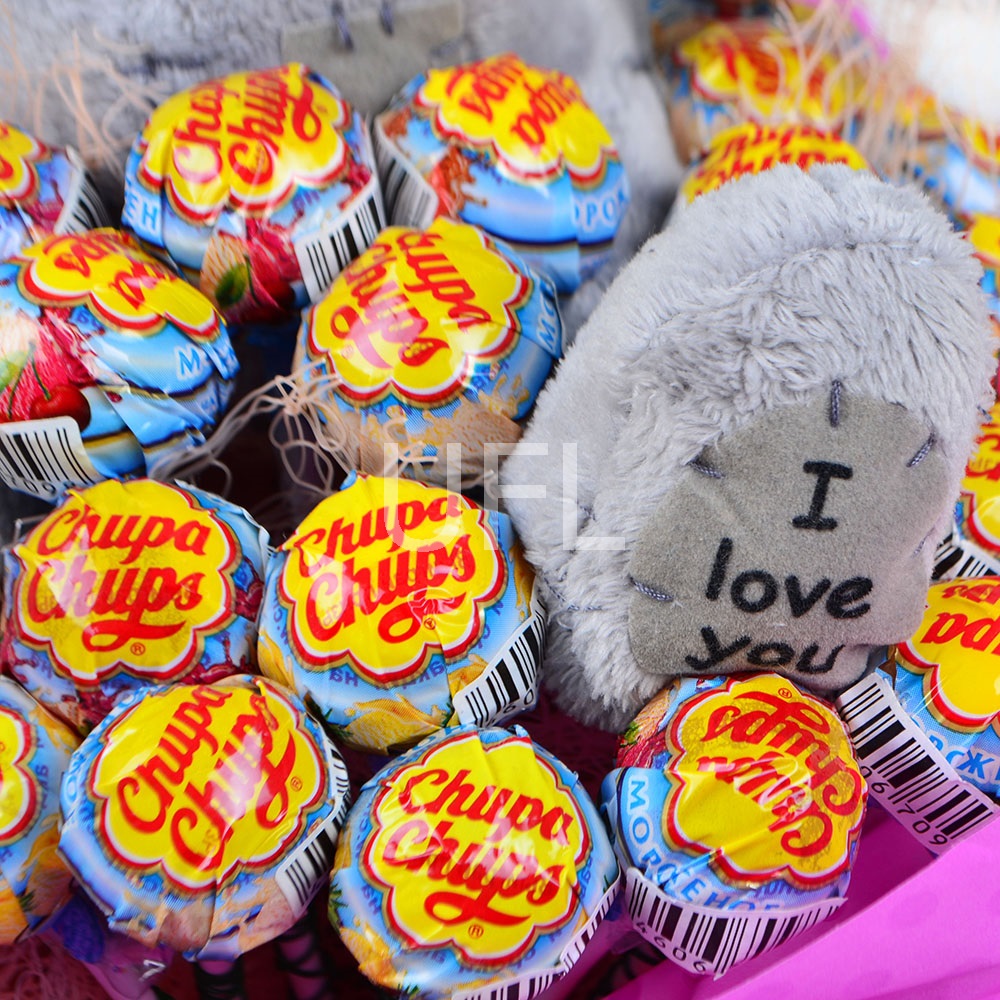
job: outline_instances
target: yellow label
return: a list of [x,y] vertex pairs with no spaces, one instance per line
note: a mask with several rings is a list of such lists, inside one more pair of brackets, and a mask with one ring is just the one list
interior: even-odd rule
[[257,680],[257,688],[178,685],[142,699],[122,714],[103,734],[102,745],[87,776],[87,792],[96,804],[96,833],[110,858],[142,872],[159,871],[181,890],[195,891],[224,884],[238,869],[265,869],[280,860],[302,835],[311,808],[322,800],[326,787],[321,750],[302,724],[301,716],[276,687]]
[[342,272],[324,299],[313,309],[308,324],[308,347],[312,358],[326,358],[338,377],[336,391],[355,404],[373,404],[391,393],[410,403],[421,406],[443,405],[463,392],[477,364],[495,363],[515,348],[521,329],[516,310],[531,294],[531,281],[500,253],[489,238],[477,228],[438,218],[427,231],[396,228],[384,229],[376,242]]
[[995,169],[1000,162],[1000,134],[988,131],[982,123],[966,117],[962,122],[960,131],[965,144],[972,157],[989,169]]
[[27,248],[14,258],[21,265],[18,278],[19,290],[31,301],[45,306],[67,307],[84,305],[109,325],[144,334],[156,334],[168,320],[194,339],[207,340],[216,336],[219,329],[219,316],[208,299],[167,267],[145,254],[131,235],[107,229],[50,237]]
[[347,665],[374,684],[396,685],[419,675],[436,652],[451,662],[461,657],[482,637],[484,611],[502,595],[506,584],[506,562],[489,525],[487,513],[459,495],[405,480],[359,476],[355,483],[319,504],[281,548],[288,555],[279,577],[279,597],[289,613],[289,634],[295,653],[306,669],[324,671]]
[[708,154],[689,175],[681,189],[689,203],[697,197],[743,175],[762,173],[777,164],[791,164],[805,170],[818,163],[844,163],[857,171],[869,168],[863,157],[849,144],[832,132],[822,131],[808,125],[781,125],[773,126],[745,123],[723,132],[713,139]]
[[677,849],[712,856],[712,866],[721,876],[737,884],[756,885],[779,877],[800,889],[826,885],[849,869],[852,845],[858,837],[865,807],[865,786],[845,731],[836,714],[819,700],[794,690],[787,680],[770,673],[742,679],[729,679],[723,686],[699,694],[684,703],[670,724],[668,739],[675,753],[665,771],[672,787],[663,810],[664,836]]
[[0,198],[13,202],[30,200],[38,192],[38,177],[33,162],[42,155],[44,149],[34,138],[6,123],[0,121]]
[[937,585],[930,588],[924,619],[912,638],[896,647],[901,666],[923,676],[924,702],[934,717],[949,729],[965,732],[982,732],[1000,713],[1000,578],[985,577]]
[[975,453],[968,462],[961,487],[961,496],[963,517],[962,530],[988,551],[995,553],[1000,552],[1000,403],[994,403],[988,421],[981,426]]
[[971,224],[968,230],[968,237],[974,248],[976,255],[987,267],[1000,268],[1000,218],[981,214],[973,214]]
[[80,493],[72,493],[66,502],[37,526],[15,551],[22,568],[15,587],[18,626],[26,642],[48,651],[55,669],[81,687],[96,686],[102,679],[121,671],[146,679],[164,681],[181,677],[200,662],[204,636],[227,626],[233,620],[235,596],[232,575],[241,559],[238,543],[228,526],[183,490],[146,479],[124,484],[109,480]]
[[847,106],[849,96],[848,75],[840,72],[834,54],[799,49],[785,33],[769,25],[756,22],[730,23],[716,22],[681,43],[677,56],[680,62],[691,67],[692,89],[713,102],[737,104],[744,114],[768,120],[801,121],[832,125],[841,119]]
[[155,192],[165,188],[170,204],[181,217],[193,222],[212,221],[226,205],[252,215],[269,214],[286,202],[298,186],[317,188],[328,184],[341,173],[347,161],[347,147],[339,131],[351,121],[350,108],[333,93],[308,78],[308,70],[298,63],[273,69],[237,74],[206,82],[171,97],[152,114],[141,135],[145,149],[138,170],[139,180]]
[[369,878],[386,890],[383,908],[389,926],[413,949],[455,947],[467,964],[498,967],[517,960],[531,947],[538,936],[556,931],[575,915],[578,894],[577,873],[590,856],[590,836],[576,801],[548,764],[536,757],[528,738],[511,738],[493,745],[483,745],[475,732],[438,743],[385,782],[372,807],[372,830],[363,846],[363,861]]
[[502,169],[519,178],[544,178],[568,172],[577,182],[587,184],[600,182],[609,155],[616,155],[610,135],[586,103],[575,80],[563,73],[528,66],[515,55],[509,53],[446,69],[431,69],[414,99],[416,104],[433,112],[435,129],[443,137],[453,137],[463,144],[490,150]]
[[36,751],[36,737],[28,722],[15,711],[0,704],[0,847],[5,847],[19,840],[36,820],[40,804],[40,791],[37,778],[27,766]]

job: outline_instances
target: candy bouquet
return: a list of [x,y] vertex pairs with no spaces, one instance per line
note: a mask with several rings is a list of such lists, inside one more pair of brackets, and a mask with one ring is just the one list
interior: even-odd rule
[[[900,41],[860,5],[677,2],[651,3],[648,24],[682,179],[664,228],[640,248],[630,246],[628,159],[573,77],[510,52],[434,62],[370,116],[359,113],[331,75],[294,61],[202,79],[153,107],[125,158],[121,214],[110,219],[79,156],[0,123],[0,481],[39,502],[3,550],[0,658],[0,947],[26,971],[8,974],[15,995],[30,996],[39,962],[82,963],[112,999],[397,996],[446,999],[772,995],[818,959],[832,967],[815,996],[859,996],[883,963],[871,924],[894,906],[923,935],[920,891],[957,921],[959,902],[934,895],[995,852],[1000,806],[1000,677],[993,654],[1000,639],[1000,524],[994,524],[1000,190],[993,128],[907,70]],[[969,935],[953,934],[940,968],[955,995],[980,996]],[[932,976],[919,962],[893,973],[902,991]],[[579,332],[562,321],[607,285]]]

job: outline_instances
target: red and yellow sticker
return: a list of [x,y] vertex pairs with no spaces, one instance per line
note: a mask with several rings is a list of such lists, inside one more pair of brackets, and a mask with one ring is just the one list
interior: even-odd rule
[[1000,578],[984,577],[939,584],[930,588],[923,622],[911,639],[897,646],[897,656],[901,665],[912,672],[923,675],[924,702],[931,713],[941,724],[952,730],[971,733],[982,732],[1000,715]]
[[46,149],[31,136],[4,122],[0,122],[0,199],[9,203],[23,202],[32,198],[38,191],[38,177],[34,162],[45,154]]
[[426,231],[398,228],[383,230],[376,242],[342,272],[324,299],[313,310],[308,321],[308,349],[313,359],[324,358],[337,375],[336,392],[357,405],[377,402],[391,393],[416,406],[441,406],[463,392],[477,364],[494,364],[515,349],[521,331],[516,311],[532,293],[531,280],[510,262],[481,230],[440,217]]
[[818,163],[843,163],[856,170],[868,170],[868,164],[857,150],[834,133],[821,130],[809,125],[767,125],[744,123],[722,132],[712,140],[709,151],[683,183],[681,191],[688,202],[744,175],[761,173],[778,164],[791,164],[805,170]]
[[125,711],[102,735],[101,746],[86,776],[86,792],[96,804],[96,835],[110,857],[136,871],[161,873],[177,890],[194,892],[223,885],[239,869],[265,869],[280,859],[299,840],[314,806],[322,800],[327,787],[321,750],[303,725],[301,715],[276,687],[259,681],[256,687],[179,685],[146,697]]
[[242,556],[231,529],[184,490],[145,479],[124,484],[112,479],[70,496],[64,504],[42,521],[14,551],[22,567],[14,592],[17,626],[26,643],[49,652],[54,669],[80,687],[94,687],[104,678],[121,671],[153,681],[178,679],[198,664],[205,636],[226,627],[233,620],[235,595],[232,576]]
[[38,780],[28,766],[36,750],[37,742],[32,728],[26,719],[8,707],[0,705],[0,800],[0,849],[18,841],[36,820],[41,800]]
[[1000,401],[991,408],[989,420],[981,426],[975,453],[968,462],[961,487],[962,530],[989,552],[1000,553]]
[[780,877],[797,888],[816,888],[829,884],[850,868],[853,845],[859,834],[865,807],[865,786],[846,731],[833,710],[816,698],[797,692],[785,678],[769,674],[734,679],[685,701],[669,726],[669,741],[674,754],[665,771],[672,787],[663,810],[664,834],[672,848],[710,857],[713,869],[732,884],[754,886]]
[[498,600],[506,587],[506,562],[488,522],[487,513],[458,494],[404,480],[359,476],[355,483],[319,504],[281,548],[288,556],[279,578],[278,594],[289,615],[289,632],[294,652],[306,669],[324,671],[346,665],[375,685],[395,685],[419,676],[437,652],[449,661],[460,659],[482,636],[485,610]]
[[340,132],[351,121],[351,110],[333,93],[318,83],[300,63],[276,68],[237,74],[199,84],[170,98],[151,115],[140,137],[145,147],[138,171],[139,181],[154,192],[165,190],[171,207],[184,219],[195,223],[212,222],[227,205],[251,216],[273,213],[293,195],[297,186],[317,188],[327,185],[345,169],[348,149]]
[[463,145],[488,151],[501,170],[519,179],[548,178],[566,172],[581,186],[600,183],[608,156],[616,156],[612,138],[585,101],[576,82],[564,73],[529,66],[510,52],[456,67],[429,70],[415,97],[415,104],[433,114],[434,127],[441,138],[453,138]]
[[757,21],[714,23],[682,42],[677,51],[677,61],[690,67],[693,90],[713,102],[736,105],[749,117],[770,121],[802,121],[829,126],[836,125],[843,117],[852,98],[853,77],[838,70],[837,58],[829,51],[821,54],[799,46],[784,32],[769,24]]
[[20,266],[17,285],[26,299],[39,305],[55,307],[85,306],[108,325],[140,334],[155,334],[169,321],[195,340],[210,340],[219,333],[219,316],[209,299],[167,267],[146,254],[131,235],[109,229],[100,229],[81,233],[51,236],[23,250],[14,259]]
[[383,907],[389,926],[412,949],[456,948],[465,962],[482,967],[500,967],[515,962],[531,948],[537,937],[558,930],[577,914],[578,896],[577,874],[591,854],[590,833],[573,796],[546,762],[536,757],[529,739],[516,737],[485,746],[474,732],[437,743],[393,776],[379,792],[372,807],[372,830],[362,847],[363,865],[369,878],[385,892]]

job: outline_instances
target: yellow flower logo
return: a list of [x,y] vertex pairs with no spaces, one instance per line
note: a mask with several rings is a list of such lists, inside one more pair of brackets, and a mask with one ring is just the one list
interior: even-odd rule
[[586,103],[575,80],[562,73],[528,66],[515,55],[509,53],[442,70],[430,69],[415,98],[415,103],[432,114],[435,128],[442,137],[455,137],[462,143],[490,152],[501,169],[518,178],[547,178],[566,171],[578,184],[600,183],[607,159],[617,155],[610,135]]
[[355,483],[319,504],[281,548],[288,556],[278,579],[279,597],[289,613],[289,634],[297,656],[307,670],[323,671],[347,664],[371,683],[395,685],[418,676],[437,652],[452,663],[463,656],[482,636],[485,610],[501,596],[506,584],[506,564],[485,512],[460,495],[404,480],[359,476]]
[[291,64],[274,69],[236,74],[200,84],[169,99],[153,113],[140,136],[144,148],[138,172],[139,179],[154,192],[165,189],[172,208],[184,218],[194,222],[212,222],[226,205],[250,215],[266,215],[285,203],[298,185],[319,188],[337,177],[346,166],[346,144],[338,131],[351,121],[350,107],[313,79],[302,64]]
[[792,164],[804,170],[818,163],[843,163],[856,170],[869,169],[866,161],[852,146],[831,132],[822,131],[807,125],[765,125],[746,123],[720,133],[712,142],[709,152],[684,182],[681,191],[689,203],[697,197],[744,175],[762,173],[777,164]]
[[475,732],[442,741],[397,772],[376,797],[372,810],[372,830],[363,847],[364,864],[375,884],[386,891],[383,907],[390,927],[413,949],[455,947],[466,964],[497,968],[519,959],[540,935],[556,931],[573,917],[578,893],[577,873],[589,857],[591,845],[587,826],[572,795],[547,763],[536,757],[528,738],[514,737],[485,746]]
[[111,326],[144,334],[157,333],[168,320],[193,339],[207,341],[217,336],[220,328],[218,313],[208,299],[167,267],[146,254],[132,236],[109,229],[100,229],[82,233],[52,236],[25,249],[14,259],[21,265],[18,278],[19,290],[31,301],[44,306],[66,307],[84,305]]
[[321,749],[302,724],[301,716],[278,688],[258,679],[253,687],[179,685],[146,697],[124,712],[103,734],[101,747],[87,776],[87,792],[98,807],[97,831],[110,856],[142,872],[159,871],[177,887],[192,892],[224,884],[238,870],[270,867],[299,839],[314,806],[322,801],[326,786]]
[[961,495],[964,517],[963,528],[978,543],[991,552],[1000,551],[1000,403],[995,403],[991,409],[989,420],[981,426],[975,452],[968,462],[961,487]]
[[814,888],[829,884],[850,868],[851,848],[859,834],[866,801],[866,788],[844,728],[833,711],[817,699],[794,690],[787,680],[771,674],[729,680],[722,686],[697,695],[684,703],[669,726],[668,741],[675,753],[665,771],[672,787],[662,812],[666,841],[679,850],[711,857],[711,866],[720,876],[736,885],[757,885],[779,877],[798,888]]
[[924,700],[933,715],[947,728],[961,732],[983,732],[1000,714],[1000,610],[1000,579],[993,576],[936,585],[929,590],[924,618],[913,638],[897,646],[897,656],[903,667],[923,677]]
[[14,591],[19,629],[26,643],[49,651],[55,670],[81,687],[92,687],[120,671],[152,681],[180,678],[199,662],[204,636],[225,627],[233,620],[235,595],[232,575],[241,558],[238,543],[228,526],[183,490],[146,479],[123,483],[109,480],[76,494],[39,524],[15,551],[21,570]]
[[383,231],[375,243],[340,274],[327,295],[313,310],[307,322],[307,350],[311,359],[320,361],[337,376],[336,391],[353,404],[372,404],[392,393],[417,406],[439,406],[462,394],[477,364],[496,362],[514,349],[521,331],[516,311],[532,292],[530,280],[509,262],[481,230],[440,217],[426,231],[392,228]]
[[840,70],[833,53],[820,54],[801,49],[780,30],[767,24],[717,22],[681,43],[677,53],[678,62],[691,68],[692,88],[712,102],[737,104],[761,120],[803,121],[829,126],[841,121],[855,82]]
[[45,153],[45,148],[32,137],[8,124],[0,122],[0,199],[12,203],[30,200],[38,191],[38,177],[33,162]]
[[37,779],[27,766],[37,748],[35,736],[27,721],[10,708],[0,705],[0,820],[0,847],[5,847],[20,840],[36,820],[40,805],[39,787]]

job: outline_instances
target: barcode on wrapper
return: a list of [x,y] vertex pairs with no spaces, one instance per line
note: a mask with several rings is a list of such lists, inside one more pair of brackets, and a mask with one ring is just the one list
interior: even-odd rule
[[303,914],[311,901],[328,878],[334,862],[337,837],[347,812],[350,801],[349,781],[346,768],[339,754],[324,739],[325,758],[333,779],[332,811],[312,835],[296,848],[275,874],[275,882],[297,917]]
[[430,225],[437,214],[438,196],[414,165],[403,158],[392,142],[385,136],[380,119],[375,119],[372,132],[375,157],[381,181],[386,212],[392,224],[422,229]]
[[293,246],[310,302],[319,301],[342,270],[372,244],[381,229],[386,225],[385,215],[377,173],[373,172],[368,182],[354,198],[348,208],[335,219],[314,230],[293,239]]
[[66,148],[66,154],[73,168],[69,180],[68,188],[64,193],[64,202],[53,231],[58,234],[74,232],[110,226],[111,223],[100,197],[87,178],[83,160],[73,148]]
[[556,965],[542,973],[522,976],[517,978],[499,982],[490,988],[452,994],[452,1000],[528,1000],[540,994],[568,972],[579,958],[594,935],[597,928],[609,911],[620,889],[620,881],[616,881],[605,893],[585,926],[577,933],[563,950]]
[[483,728],[534,706],[539,693],[539,673],[544,643],[545,614],[537,595],[537,583],[532,594],[529,616],[494,657],[479,677],[455,694],[453,702],[459,724],[473,724]]
[[691,972],[720,976],[735,964],[769,951],[827,918],[843,904],[844,898],[831,899],[805,907],[755,911],[721,912],[716,908],[703,907],[673,899],[635,868],[628,868],[625,881],[625,903],[635,929],[672,961]]
[[969,540],[961,537],[956,531],[951,531],[936,549],[933,561],[932,579],[937,581],[961,578],[1000,575],[1000,558],[987,552]]
[[0,424],[0,478],[10,488],[47,500],[54,500],[68,488],[92,485],[106,478],[94,466],[84,447],[78,424],[72,417],[62,416],[44,419]]
[[977,829],[1000,811],[999,807],[979,789],[962,779],[920,728],[906,716],[886,678],[876,672],[857,683],[837,699],[837,706],[848,729],[871,794],[926,847],[936,854]]

